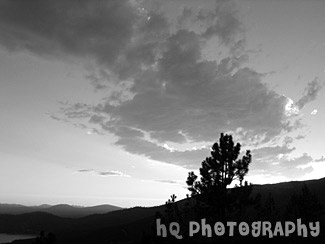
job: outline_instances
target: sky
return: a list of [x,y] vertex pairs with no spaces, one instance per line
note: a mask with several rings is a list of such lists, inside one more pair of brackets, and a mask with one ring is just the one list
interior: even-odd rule
[[85,206],[108,204],[124,207],[161,205],[174,193],[181,200],[188,192],[185,181],[190,170],[197,173],[202,161],[210,155],[210,146],[219,139],[220,133],[229,133],[242,147],[242,151],[251,150],[253,159],[246,180],[254,184],[263,184],[297,180],[319,179],[325,176],[325,163],[323,142],[325,135],[325,94],[323,89],[325,77],[325,2],[320,0],[243,0],[239,1],[225,0],[172,0],[67,1],[31,0],[0,1],[0,202],[30,205],[66,203]]

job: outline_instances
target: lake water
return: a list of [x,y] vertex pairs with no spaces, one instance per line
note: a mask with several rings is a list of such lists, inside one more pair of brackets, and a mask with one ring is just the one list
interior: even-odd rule
[[31,235],[15,234],[10,234],[0,233],[0,243],[9,243],[15,240],[23,239],[27,239],[34,238],[37,236]]

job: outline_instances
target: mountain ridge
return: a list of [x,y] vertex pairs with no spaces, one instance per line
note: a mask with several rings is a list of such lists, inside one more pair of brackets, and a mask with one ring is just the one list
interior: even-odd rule
[[[157,211],[162,213],[167,209],[163,203],[162,205],[150,207],[136,207],[118,210],[103,214],[96,214],[87,216],[80,218],[65,218],[42,212],[30,213],[19,215],[0,215],[0,231],[8,233],[16,231],[16,233],[32,233],[36,234],[41,230],[55,233],[59,244],[78,243],[95,243],[99,244],[119,242],[123,243],[140,243],[143,233],[149,233],[155,221]],[[325,207],[325,197],[323,193],[325,188],[325,178],[315,180],[283,182],[274,184],[258,185],[252,185],[251,197],[261,194],[263,203],[267,198],[267,196],[271,193],[278,208],[283,212],[293,193],[301,193],[302,187],[305,183],[311,192],[316,194],[320,203]],[[322,225],[325,219],[324,209],[319,216]],[[176,201],[179,207],[186,203],[187,199]],[[25,242],[13,242],[16,243],[32,243],[25,240]],[[325,238],[321,231],[321,241]]]
[[15,215],[36,212],[43,212],[52,214],[60,217],[79,218],[94,214],[102,214],[117,210],[124,209],[117,206],[106,204],[99,205],[93,206],[75,206],[67,204],[62,204],[52,205],[44,204],[36,206],[27,206],[19,204],[0,203],[0,214],[11,214]]

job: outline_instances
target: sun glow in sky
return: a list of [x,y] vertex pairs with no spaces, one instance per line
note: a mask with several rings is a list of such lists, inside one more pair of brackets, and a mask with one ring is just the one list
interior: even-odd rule
[[221,132],[231,133],[236,141],[242,143],[242,150],[251,149],[253,158],[247,180],[256,184],[320,178],[325,176],[324,148],[325,128],[323,124],[325,97],[323,89],[325,79],[325,1],[276,0],[160,1],[156,0],[86,1],[19,1],[0,1],[0,4],[0,185],[0,202],[32,205],[64,203],[79,205],[113,204],[123,207],[161,205],[174,193],[181,199],[188,193],[185,182],[188,172],[198,170],[202,161],[209,155],[210,146],[218,139]]

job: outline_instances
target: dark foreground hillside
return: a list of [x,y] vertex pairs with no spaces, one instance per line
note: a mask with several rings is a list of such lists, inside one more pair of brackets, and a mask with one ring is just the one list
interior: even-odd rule
[[[165,205],[156,207],[146,208],[139,207],[115,211],[105,214],[98,214],[76,219],[58,217],[50,214],[37,212],[19,215],[0,215],[0,232],[9,233],[39,233],[42,229],[48,233],[54,233],[57,244],[74,243],[93,243],[97,244],[112,243],[200,243],[217,243],[209,239],[200,239],[204,242],[195,242],[190,239],[186,242],[180,242],[175,239],[169,238],[164,238],[155,236],[156,232],[155,221],[157,212],[164,214],[166,209]],[[258,217],[262,218],[264,217],[256,213],[259,211],[265,214],[264,216],[279,216],[279,221],[286,221],[285,214],[288,210],[289,203],[293,194],[299,195],[304,184],[307,186],[311,193],[315,193],[321,205],[325,206],[325,178],[321,179],[301,182],[288,182],[276,184],[262,185],[253,185],[250,196],[254,198],[259,195],[262,212],[255,207],[248,207],[246,213],[247,219],[242,219],[242,221],[256,221],[261,219],[253,219]],[[317,216],[317,220],[321,221],[320,226],[320,235],[316,238],[301,238],[296,239],[284,238],[256,238],[252,240],[244,237],[235,237],[230,241],[220,243],[254,243],[324,243],[324,206]],[[193,202],[193,199],[185,199],[176,203],[179,209],[185,206],[188,201]],[[13,243],[32,243],[32,239],[23,241],[17,241]],[[272,206],[268,209],[269,201]]]

